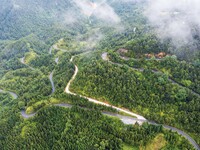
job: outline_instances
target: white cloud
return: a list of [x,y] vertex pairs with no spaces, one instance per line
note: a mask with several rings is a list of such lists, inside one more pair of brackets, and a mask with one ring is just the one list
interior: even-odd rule
[[194,27],[199,28],[200,26],[200,17],[199,19],[200,13],[200,0],[148,0],[148,6],[145,12],[145,14],[148,18],[151,23],[159,29],[158,31],[158,35],[162,38],[170,38],[176,43],[178,41],[182,43],[187,43],[194,39],[193,38],[193,31]]
[[72,11],[68,10],[64,15],[64,23],[68,25],[76,23],[78,20],[75,13],[73,12],[75,11]]
[[92,2],[88,0],[73,0],[76,5],[81,9],[82,13],[89,17],[93,15],[97,18],[103,21],[113,23],[118,23],[120,22],[120,18],[119,17],[115,12],[113,8],[109,5],[107,4],[106,0],[97,2]]
[[112,7],[105,3],[102,4],[98,6],[97,7],[93,12],[93,16],[94,15],[98,18],[107,22],[114,23],[118,23],[120,22],[120,18],[119,17],[114,11]]

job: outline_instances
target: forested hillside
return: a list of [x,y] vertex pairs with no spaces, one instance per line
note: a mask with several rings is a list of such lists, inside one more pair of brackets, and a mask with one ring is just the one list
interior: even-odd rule
[[133,111],[142,114],[146,117],[151,120],[155,120],[162,123],[175,126],[187,130],[199,139],[199,120],[198,122],[199,114],[198,112],[199,108],[199,103],[200,101],[199,96],[192,93],[186,87],[186,89],[168,80],[167,75],[161,73],[157,73],[153,72],[148,68],[143,71],[131,68],[132,67],[114,65],[108,62],[103,62],[103,60],[96,60],[94,56],[90,55],[90,57],[85,57],[81,59],[78,63],[80,67],[80,73],[72,86],[72,90],[88,96],[97,98],[102,101],[106,101],[115,105],[123,107],[128,108]]
[[[195,23],[191,29],[191,37],[189,41],[179,41],[176,46],[173,37],[161,38],[159,26],[152,23],[147,13],[150,1],[142,0],[62,0],[0,0],[0,150],[23,150],[32,149],[41,150],[45,149],[94,150],[120,149],[129,150],[166,150],[199,149],[200,139],[200,107],[200,73],[199,28]],[[177,12],[170,12],[160,11],[163,18],[167,15],[177,17]]]
[[[0,10],[1,8],[0,15],[0,39],[2,40],[13,39],[18,39],[33,33],[37,34],[49,29],[54,30],[60,29],[63,30],[68,30],[74,27],[70,26],[70,22],[68,23],[66,19],[68,12],[77,12],[76,15],[82,17],[78,11],[72,3],[72,1],[65,0],[53,1],[42,1],[38,0],[34,1],[28,0],[13,0],[15,1],[9,0],[1,0],[0,3],[1,3]],[[76,29],[77,28],[78,29],[79,28],[77,23]],[[83,18],[81,19],[79,20],[83,20]]]

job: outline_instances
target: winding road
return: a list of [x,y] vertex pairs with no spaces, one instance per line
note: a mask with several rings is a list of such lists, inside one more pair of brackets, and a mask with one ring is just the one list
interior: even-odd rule
[[[27,114],[24,109],[23,111],[22,109],[21,114],[21,115],[24,119],[28,119],[35,116],[37,113],[37,112],[31,114]],[[70,104],[66,104],[62,103],[60,104],[52,104],[55,106],[63,107],[67,108],[71,108],[73,106]]]
[[53,48],[57,50],[59,50],[63,52],[67,52],[67,50],[66,49],[58,48],[57,44],[56,44],[52,46],[54,47]]
[[12,97],[13,99],[17,99],[18,97],[16,93],[9,91],[7,91],[0,89],[0,93],[9,93]]
[[138,124],[148,122],[150,124],[158,126],[158,125],[162,125],[163,127],[164,128],[168,130],[170,130],[174,132],[176,132],[180,135],[181,135],[187,139],[197,150],[200,150],[200,148],[198,144],[186,133],[176,128],[166,125],[158,124],[154,122],[146,120],[147,121],[136,119],[138,118],[134,118],[130,117],[117,114],[105,112],[102,113],[109,116],[110,116],[119,118],[123,123],[128,125],[135,124],[136,122],[140,123]]
[[[74,74],[71,79],[68,83],[66,87],[65,92],[68,94],[77,95],[84,98],[88,99],[88,101],[98,104],[113,108],[120,112],[122,112],[128,114],[128,115],[136,117],[137,118],[135,118],[124,116],[118,114],[104,113],[106,112],[102,113],[109,116],[113,116],[119,118],[123,123],[128,124],[133,124],[137,122],[140,124],[147,122],[154,125],[162,125],[165,129],[170,130],[174,132],[176,132],[180,135],[184,136],[197,150],[200,150],[200,149],[199,145],[195,142],[195,140],[186,133],[176,128],[166,125],[158,124],[154,122],[150,121],[149,121],[142,116],[134,113],[128,110],[123,109],[106,103],[102,102],[92,98],[80,95],[77,94],[70,91],[70,86],[72,82],[73,82],[76,77],[76,76],[78,73],[78,68],[75,64],[75,69]],[[110,62],[108,58],[107,53],[103,53],[102,55],[102,59]],[[70,61],[73,62],[74,56],[73,56]],[[122,64],[117,64],[120,65]],[[111,63],[113,63],[112,61]],[[137,68],[136,70],[138,70]]]
[[[168,77],[168,80],[174,84],[175,84],[183,88],[188,90],[193,94],[199,97],[200,97],[200,94],[189,88],[188,88],[172,79],[173,78]],[[108,61],[109,63],[117,65],[121,67],[124,65],[110,61],[108,57],[108,53],[106,52],[105,51],[102,55],[102,59],[105,61]],[[142,72],[146,69],[142,68],[137,68],[131,67],[127,65],[127,66],[133,70],[139,71]],[[165,73],[155,70],[150,70],[154,73],[158,73],[163,74]],[[127,60],[125,57],[119,57],[122,59]],[[161,59],[156,59],[159,60]]]
[[35,70],[35,69],[25,63],[25,57],[21,58],[20,57],[20,62],[26,66],[28,66],[31,70]]
[[54,59],[56,60],[55,61],[58,66],[59,58],[60,57],[58,57]]
[[55,88],[53,80],[53,72],[54,74],[53,70],[49,76],[49,79],[51,83],[52,87],[52,93],[51,93],[52,95],[55,91]]
[[26,119],[30,118],[36,115],[36,113],[28,114],[24,111],[26,110],[22,110],[21,113],[22,117]]
[[[9,91],[7,91],[0,89],[0,93],[9,93],[12,97],[13,99],[17,99],[18,97],[16,93]],[[21,58],[20,57],[20,62],[25,65],[29,67],[30,69],[35,70],[35,69],[29,66],[25,63],[25,57]]]
[[49,50],[49,53],[51,56],[52,52],[53,49],[59,50],[63,52],[67,52],[67,50],[59,48],[58,48],[57,44],[55,44],[51,46]]
[[[53,94],[55,92],[55,88],[53,80],[53,71],[52,71],[49,76],[49,79],[52,86],[52,90],[51,94]],[[21,58],[20,57],[20,62],[25,65],[29,67],[30,69],[35,70],[35,69],[25,63],[25,57]],[[57,63],[58,65],[59,58],[55,58],[56,65]],[[51,48],[50,47],[50,49],[51,49]]]
[[[70,91],[70,86],[71,84],[74,80],[78,72],[78,68],[75,64],[75,69],[74,74],[71,79],[68,83],[65,89],[65,92],[68,94],[77,95],[86,99],[88,99],[88,101],[98,104],[103,105],[109,107],[111,107],[117,110],[118,111],[128,114],[137,118],[141,120],[145,120],[144,121],[146,120],[144,117],[134,113],[128,110],[127,110],[120,108],[117,107],[103,102],[97,101],[99,100],[92,99],[92,98],[80,95],[77,94]],[[73,56],[70,61],[72,62],[74,58]]]
[[[95,99],[77,94],[70,91],[70,86],[71,84],[75,79],[78,73],[78,68],[76,64],[75,66],[75,70],[73,75],[71,79],[68,83],[65,89],[65,92],[68,94],[75,95],[88,99],[88,101],[92,102],[96,104],[102,105],[116,109],[117,111],[125,113],[134,117],[125,116],[118,114],[107,112],[102,112],[102,114],[112,117],[116,117],[120,119],[123,123],[128,125],[135,124],[136,122],[140,124],[140,125],[146,122],[153,125],[162,125],[165,129],[170,130],[179,134],[183,136],[193,145],[195,149],[200,150],[200,149],[199,145],[195,142],[195,140],[186,133],[176,128],[166,125],[158,124],[152,121],[150,121],[146,119],[142,116],[134,113],[128,110],[123,109],[97,100]],[[27,119],[36,115],[37,112],[29,115],[24,112],[26,111],[21,111],[21,115],[26,119]],[[107,54],[108,53],[103,53],[102,55],[102,59],[106,61],[108,61],[113,64],[116,64],[122,66],[121,64],[114,63],[109,61]],[[54,104],[54,106],[56,106],[70,108],[73,106],[69,104]],[[72,56],[71,60],[70,58],[70,62],[73,62],[73,60],[75,56]],[[53,71],[50,75],[50,77],[53,77]],[[53,86],[53,82],[51,82],[52,84],[52,88]],[[137,68],[136,70],[138,70]],[[52,90],[53,92],[53,89]],[[135,117],[137,118],[134,118]]]

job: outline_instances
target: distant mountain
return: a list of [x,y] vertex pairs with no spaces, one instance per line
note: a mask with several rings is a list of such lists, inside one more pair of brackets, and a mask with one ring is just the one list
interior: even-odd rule
[[17,39],[28,35],[37,31],[38,32],[48,28],[62,28],[62,29],[66,28],[66,25],[71,25],[67,22],[69,18],[69,17],[65,16],[71,11],[77,15],[80,14],[75,6],[70,0],[51,0],[53,1],[45,0],[33,0],[35,1],[29,0],[0,0],[0,38],[1,40],[10,39]]
[[[134,22],[135,14],[138,14],[133,11],[134,4],[128,5],[127,4],[128,1],[123,2],[120,0],[116,1],[110,0],[107,1],[103,0],[93,0],[89,1],[79,0],[26,0],[0,0],[0,40],[15,40],[27,36],[32,33],[40,33],[44,30],[50,29],[52,30],[56,29],[67,30],[71,29],[74,31],[86,32],[84,31],[89,28],[87,26],[93,25],[97,26],[98,25],[107,24],[104,26],[109,26],[113,27],[115,25],[124,24],[132,19]],[[132,17],[127,18],[127,13]],[[129,11],[123,11],[127,9]]]

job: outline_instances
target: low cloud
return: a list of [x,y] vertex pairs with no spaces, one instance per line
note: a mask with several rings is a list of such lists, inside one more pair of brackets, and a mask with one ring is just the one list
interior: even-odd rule
[[63,17],[64,19],[64,23],[68,25],[70,25],[76,23],[78,20],[77,16],[74,11],[75,10],[67,10],[69,11],[65,12]]
[[195,41],[194,37],[195,32],[196,28],[198,31],[200,28],[200,18],[199,20],[200,12],[200,1],[198,0],[147,0],[148,5],[147,6],[147,10],[146,8],[145,15],[149,20],[152,25],[158,28],[158,36],[162,39],[170,38],[176,45],[177,46],[181,46],[188,43]]
[[88,0],[73,0],[73,1],[81,10],[81,12],[89,18],[89,17],[94,16],[99,19],[103,21],[112,23],[116,23],[116,24],[120,22],[120,18],[119,17],[115,12],[113,8],[108,4],[107,3],[105,0],[104,1],[96,2],[92,2]]
[[115,23],[119,23],[120,22],[120,18],[119,17],[114,11],[112,7],[105,3],[102,4],[97,6],[98,7],[94,10],[93,15],[94,15],[98,18],[107,22]]

